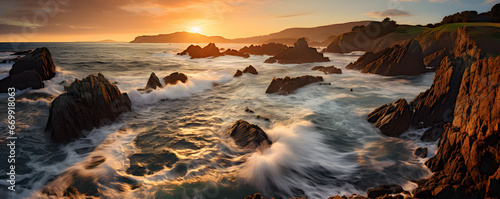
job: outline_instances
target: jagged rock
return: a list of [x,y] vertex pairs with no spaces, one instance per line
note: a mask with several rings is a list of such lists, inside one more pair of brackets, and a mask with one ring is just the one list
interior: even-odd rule
[[244,199],[266,199],[259,194],[261,193],[256,193],[252,196],[250,195],[245,197]]
[[383,196],[387,194],[396,194],[400,193],[404,191],[402,187],[397,185],[381,185],[380,187],[374,188],[367,191],[367,194],[368,198],[373,199]]
[[257,149],[260,145],[269,146],[273,143],[268,137],[266,133],[258,126],[254,124],[251,124],[243,120],[238,120],[232,125],[230,129],[227,133],[232,137],[237,145],[243,148],[253,149]]
[[410,125],[412,118],[412,112],[408,104],[405,99],[401,98],[393,103],[387,104],[380,107],[376,109],[368,115],[368,122],[375,123],[375,126],[380,129],[383,134],[388,136],[395,137],[400,135],[407,130]]
[[187,49],[182,52],[177,54],[178,55],[189,55],[192,59],[197,58],[217,57],[221,56],[223,55],[215,45],[214,43],[209,43],[208,45],[202,48],[200,46],[196,45],[190,45]]
[[146,86],[145,87],[146,91],[148,89],[154,89],[161,88],[163,87],[159,79],[154,72],[152,72],[149,78]]
[[323,72],[325,74],[342,74],[342,70],[341,69],[336,67],[332,65],[333,66],[324,67],[326,66],[316,66],[311,69],[311,70],[315,70]]
[[8,88],[13,87],[14,87],[18,90],[22,90],[30,87],[34,89],[44,88],[44,84],[39,74],[33,69],[31,70],[25,70],[20,73],[11,75],[1,80],[0,81],[0,93],[4,93],[8,92]]
[[288,76],[284,78],[278,78],[274,77],[272,81],[268,87],[266,91],[266,93],[277,93],[280,95],[286,95],[291,93],[299,88],[315,82],[319,82],[324,80],[321,76],[314,76],[304,75],[306,76],[302,76],[293,78],[288,77]]
[[66,93],[60,94],[53,102],[52,100],[48,121],[46,127],[46,131],[50,132],[52,140],[56,142],[68,142],[83,136],[82,130],[91,130],[96,127],[99,127],[114,122],[121,113],[131,111],[131,101],[126,93],[121,93],[119,89],[105,78],[100,72],[98,76],[90,75],[81,80],[75,80],[67,90]]
[[237,70],[234,76],[235,77],[239,77],[243,75],[243,72],[241,70]]
[[424,65],[429,69],[433,71],[435,71],[439,66],[441,62],[447,55],[447,51],[446,49],[442,49],[442,50],[437,51],[425,57],[423,61],[424,61]]
[[55,68],[50,52],[47,48],[43,47],[44,48],[38,48],[32,52],[18,59],[13,65],[10,71],[9,70],[9,75],[19,74],[26,70],[35,70],[40,76],[44,80],[48,80],[54,77],[56,73]]
[[294,45],[294,47],[290,47],[286,49],[277,55],[266,60],[265,63],[275,63],[277,62],[281,64],[298,64],[303,63],[322,62],[326,62],[330,61],[328,57],[323,57],[323,53],[319,53],[315,48],[309,47],[305,38],[300,38]]
[[429,148],[424,148],[420,147],[418,148],[412,153],[416,156],[421,158],[425,158],[427,157],[428,149]]
[[10,55],[25,55],[30,53],[34,51],[33,49],[27,49],[29,50],[21,51],[17,51]]
[[418,75],[427,71],[423,62],[422,49],[418,41],[411,39],[403,42],[395,44],[388,48],[375,52],[368,52],[361,56],[357,61],[346,66],[347,69],[354,69],[361,70],[362,73],[367,73],[378,74],[386,76],[403,75]]
[[439,140],[442,136],[443,132],[443,128],[444,122],[442,122],[435,124],[435,125],[425,131],[421,137],[420,140],[426,142],[433,142]]
[[277,55],[283,51],[288,48],[288,46],[283,44],[277,43],[267,43],[269,44],[257,45],[251,45],[248,47],[246,46],[239,50],[239,52],[251,54],[256,55],[269,55],[273,56]]
[[244,73],[250,73],[256,75],[258,74],[257,70],[251,65],[250,65],[244,69],[243,72]]
[[188,81],[188,77],[185,74],[177,72],[175,72],[163,78],[163,80],[165,83],[165,85],[169,85],[170,84],[174,85],[178,83],[178,81],[183,82],[181,83],[186,83]]
[[237,56],[241,57],[246,58],[250,57],[250,55],[246,53],[240,52],[236,50],[230,49],[228,49],[221,54],[226,55]]

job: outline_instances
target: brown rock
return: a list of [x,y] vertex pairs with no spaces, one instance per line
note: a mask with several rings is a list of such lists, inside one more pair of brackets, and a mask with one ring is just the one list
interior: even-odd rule
[[416,156],[421,158],[425,158],[427,157],[428,149],[429,148],[424,148],[420,147],[418,148],[412,153]]
[[17,51],[10,55],[25,55],[33,52],[35,50],[31,49],[27,49],[29,50],[21,51]]
[[271,83],[268,87],[266,91],[266,93],[277,93],[280,95],[286,95],[291,93],[299,88],[315,82],[319,82],[324,80],[321,76],[313,76],[305,75],[307,76],[303,76],[292,78],[288,77],[288,76],[284,78],[278,78],[274,77]]
[[27,70],[23,71],[20,73],[11,75],[1,80],[0,81],[0,93],[4,93],[8,92],[8,88],[13,87],[17,89],[18,90],[22,90],[31,87],[31,88],[36,89],[43,88],[44,84],[39,74],[33,69],[31,70]]
[[380,129],[383,134],[389,136],[393,137],[397,137],[407,130],[410,125],[412,118],[412,112],[408,104],[405,99],[401,98],[393,103],[387,104],[380,107],[376,109],[368,115],[367,121],[371,123],[375,123],[375,126]]
[[178,81],[182,81],[180,82],[185,83],[188,81],[188,77],[185,74],[177,72],[175,72],[163,78],[163,80],[167,86],[168,85],[170,84],[174,85],[178,83]]
[[323,72],[325,74],[342,74],[342,70],[341,69],[336,67],[332,65],[333,66],[324,67],[326,66],[316,66],[311,69],[311,70],[315,70]]
[[245,197],[244,199],[266,199],[259,194],[261,193],[256,193],[252,196],[250,195]]
[[239,52],[251,54],[256,55],[269,55],[273,56],[277,55],[283,51],[288,48],[288,46],[283,44],[277,43],[267,43],[269,44],[258,45],[254,45],[246,46],[239,50]]
[[52,100],[48,121],[45,129],[51,133],[51,137],[54,142],[67,142],[83,136],[82,130],[92,130],[93,128],[102,126],[111,123],[117,119],[120,114],[131,110],[131,101],[126,93],[121,93],[119,89],[105,78],[100,72],[98,76],[91,75],[81,80],[75,80],[67,90],[67,92],[60,95],[53,101]]
[[442,60],[447,56],[446,49],[442,49],[442,50],[437,51],[425,57],[423,61],[424,61],[424,65],[430,70],[434,71],[439,67]]
[[163,87],[159,79],[154,72],[152,72],[145,88],[146,89],[152,89],[161,88]]
[[247,122],[243,120],[237,120],[231,127],[227,134],[229,134],[234,140],[237,145],[243,148],[253,149],[257,149],[260,145],[269,146],[273,143],[268,137],[266,133],[258,126]]
[[411,39],[393,45],[393,46],[373,53],[372,52],[368,52],[361,56],[357,61],[346,66],[347,69],[356,69],[361,70],[362,73],[367,73],[378,74],[386,76],[403,75],[417,75],[425,72],[426,70],[425,66],[423,62],[422,49],[418,41]]
[[203,48],[197,45],[190,45],[187,49],[182,52],[177,54],[178,55],[189,55],[192,59],[197,58],[217,57],[221,56],[223,55],[215,45],[214,43],[209,43],[208,45]]
[[246,58],[250,57],[250,55],[246,53],[240,52],[236,50],[230,49],[228,49],[221,54],[226,55],[237,56],[241,57]]
[[367,191],[368,198],[372,199],[377,198],[383,196],[387,194],[395,194],[400,193],[404,191],[402,187],[397,185],[381,185],[380,187],[374,188]]
[[45,47],[41,48],[38,48],[32,52],[23,57],[18,59],[13,65],[10,71],[9,70],[9,75],[19,74],[26,70],[35,70],[40,76],[44,80],[48,80],[54,77],[56,73],[54,64],[49,50]]
[[443,131],[444,133],[443,128],[444,122],[439,122],[441,123],[438,123],[433,126],[425,131],[421,137],[420,140],[426,142],[433,142],[438,140],[442,137]]
[[239,77],[243,75],[243,72],[241,70],[237,70],[234,76],[235,77]]
[[315,48],[309,47],[305,38],[300,38],[294,45],[294,47],[290,47],[283,51],[277,55],[266,60],[265,63],[275,63],[277,62],[281,64],[296,64],[305,63],[322,62],[326,62],[330,61],[328,57],[323,57],[323,53],[319,53]]
[[244,73],[250,73],[256,75],[258,74],[257,70],[251,65],[250,65],[244,69],[243,72]]

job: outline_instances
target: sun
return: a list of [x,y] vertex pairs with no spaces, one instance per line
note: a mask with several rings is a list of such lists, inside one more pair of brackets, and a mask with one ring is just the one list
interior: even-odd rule
[[191,27],[191,31],[189,32],[196,33],[201,33],[201,28],[199,27]]

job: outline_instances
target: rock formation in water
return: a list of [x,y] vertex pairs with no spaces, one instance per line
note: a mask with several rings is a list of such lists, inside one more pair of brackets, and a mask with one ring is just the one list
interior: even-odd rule
[[174,85],[178,83],[179,81],[183,83],[186,83],[188,81],[188,77],[185,74],[177,72],[175,72],[163,78],[163,80],[165,83],[165,85]]
[[40,76],[44,80],[48,80],[54,77],[56,73],[55,68],[50,52],[47,48],[43,47],[44,48],[38,48],[32,52],[17,60],[13,65],[9,72],[9,76],[10,75],[18,74],[26,70],[35,70]]
[[258,74],[257,70],[251,65],[250,65],[244,69],[243,72],[244,73],[250,73],[256,75]]
[[192,58],[190,59],[198,58],[217,57],[224,55],[219,51],[218,47],[216,47],[214,43],[209,43],[208,45],[202,48],[200,46],[196,45],[190,45],[187,49],[182,52],[177,54],[178,55],[188,55]]
[[97,76],[90,75],[81,80],[75,80],[69,87],[66,92],[58,96],[51,104],[49,116],[46,129],[51,135],[53,142],[68,142],[83,136],[82,130],[90,131],[94,128],[109,124],[115,121],[121,113],[131,111],[131,101],[126,93],[121,93],[117,87],[106,79],[100,72]]
[[44,88],[44,84],[38,72],[37,72],[33,69],[31,70],[26,70],[16,74],[11,75],[1,80],[0,81],[0,93],[4,93],[8,92],[8,88],[14,87],[18,90],[22,90],[30,87],[34,89]]
[[242,71],[238,69],[234,75],[234,77],[239,77],[243,75],[243,72]]
[[361,56],[357,61],[346,66],[347,69],[354,69],[361,70],[362,73],[367,73],[378,74],[386,76],[405,75],[418,75],[427,71],[423,62],[422,49],[418,41],[412,39],[394,45],[388,48],[375,52],[368,52]]
[[409,128],[412,118],[412,111],[410,107],[405,99],[399,99],[393,103],[387,104],[380,107],[376,109],[368,115],[368,122],[374,123],[376,127],[380,129],[383,134],[388,136],[395,137],[400,135]]
[[145,90],[150,89],[154,89],[161,88],[163,87],[159,79],[154,72],[152,72],[149,78],[146,87],[145,85]]
[[309,47],[307,42],[304,38],[300,38],[293,46],[288,48],[277,55],[266,60],[265,63],[270,63],[291,64],[309,63],[318,62],[326,62],[330,61],[328,57],[324,57],[323,53],[319,53],[315,48]]
[[315,70],[323,72],[325,74],[342,74],[342,70],[341,69],[336,67],[332,65],[333,66],[326,66],[328,67],[322,66],[316,66],[311,69],[311,70]]
[[222,53],[224,55],[239,56],[239,57],[248,58],[250,57],[250,55],[246,53],[240,52],[236,50],[230,49],[228,49]]
[[297,89],[307,85],[316,82],[320,82],[324,79],[320,76],[316,76],[304,75],[306,76],[302,76],[293,78],[288,77],[288,76],[284,78],[278,78],[274,77],[272,81],[268,87],[266,91],[266,93],[277,93],[280,95],[286,95],[290,94]]
[[231,136],[237,145],[243,148],[252,149],[256,149],[262,145],[264,146],[269,146],[273,143],[268,137],[266,133],[258,126],[254,124],[251,124],[243,120],[238,120],[232,125],[230,129],[227,133]]
[[283,51],[288,48],[288,46],[280,43],[268,43],[266,44],[258,45],[254,45],[246,46],[240,49],[239,52],[244,53],[256,55],[269,55],[273,56],[277,55]]

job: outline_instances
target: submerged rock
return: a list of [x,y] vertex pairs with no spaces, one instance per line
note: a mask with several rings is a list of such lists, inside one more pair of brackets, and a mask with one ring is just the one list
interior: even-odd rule
[[181,83],[186,83],[188,81],[188,77],[185,74],[177,72],[175,72],[163,78],[163,80],[165,83],[165,85],[170,85],[168,84],[174,85],[178,83],[178,81],[183,82]]
[[152,72],[149,78],[146,86],[145,87],[146,91],[148,89],[154,89],[161,88],[163,87],[159,79],[154,72]]
[[422,49],[418,41],[411,39],[400,43],[395,44],[392,46],[376,52],[368,52],[361,56],[357,61],[346,66],[347,69],[354,69],[361,70],[362,73],[369,73],[387,76],[404,75],[417,75],[426,72],[426,69],[423,60]]
[[278,78],[274,77],[272,81],[268,87],[266,91],[266,93],[277,93],[280,95],[286,95],[291,93],[299,88],[315,82],[319,82],[324,80],[321,76],[314,76],[304,75],[306,76],[302,76],[293,78],[288,77],[288,76],[284,78]]
[[427,157],[428,149],[429,148],[423,147],[425,148],[420,147],[418,148],[412,153],[416,156],[421,158],[425,158]]
[[58,96],[51,104],[48,121],[46,126],[46,130],[51,133],[51,137],[54,142],[68,142],[78,138],[84,136],[81,131],[85,130],[89,131],[96,127],[99,127],[114,122],[121,113],[131,111],[131,101],[126,93],[121,93],[117,87],[106,79],[100,72],[98,76],[90,75],[81,80],[75,80],[70,86],[65,93]]
[[330,61],[328,57],[324,57],[323,53],[319,53],[315,48],[309,47],[307,42],[304,38],[300,38],[294,45],[294,47],[290,47],[286,49],[277,55],[266,60],[265,63],[275,63],[277,62],[281,64],[298,64],[303,63],[322,62],[326,62]]
[[242,71],[238,69],[235,74],[234,77],[239,77],[243,75],[243,72]]
[[326,66],[316,66],[311,69],[311,70],[315,70],[323,72],[325,74],[342,74],[342,70],[341,69],[336,67],[332,65],[333,66],[324,67]]
[[268,137],[266,133],[258,126],[254,124],[251,124],[243,120],[238,120],[232,125],[230,129],[227,133],[232,137],[237,145],[243,148],[253,149],[257,149],[260,145],[269,146],[273,143]]
[[410,125],[412,118],[412,112],[409,105],[405,99],[401,98],[393,103],[387,104],[380,107],[376,109],[368,115],[367,121],[371,123],[375,123],[375,126],[380,129],[383,134],[388,136],[395,137],[400,135],[407,130]]
[[277,43],[266,43],[268,44],[258,45],[254,45],[246,46],[239,50],[239,52],[251,54],[256,55],[269,55],[273,56],[277,55],[283,51],[288,48],[288,46],[283,44]]
[[54,64],[49,50],[45,47],[41,48],[38,48],[32,52],[29,53],[25,56],[18,59],[13,65],[10,71],[9,70],[9,75],[13,75],[22,73],[23,71],[30,70],[35,70],[40,76],[44,80],[48,80],[54,77],[56,73]]
[[38,89],[44,87],[44,84],[40,76],[36,71],[32,69],[33,70],[26,70],[22,72],[17,74],[11,75],[1,80],[0,81],[0,93],[4,93],[8,92],[8,88],[14,87],[18,90],[22,90],[28,88]]
[[244,73],[250,73],[256,75],[258,74],[257,70],[251,65],[250,65],[244,69],[243,72]]

